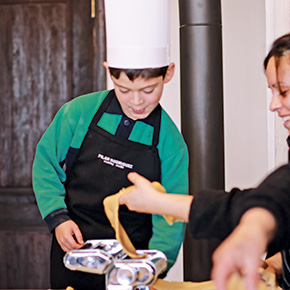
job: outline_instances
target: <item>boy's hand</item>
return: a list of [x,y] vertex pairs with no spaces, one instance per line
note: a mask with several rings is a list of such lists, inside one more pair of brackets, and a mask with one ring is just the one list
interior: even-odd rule
[[71,220],[62,223],[55,228],[55,232],[56,238],[63,251],[67,252],[72,250],[81,248],[84,244],[82,234],[79,228],[76,223]]

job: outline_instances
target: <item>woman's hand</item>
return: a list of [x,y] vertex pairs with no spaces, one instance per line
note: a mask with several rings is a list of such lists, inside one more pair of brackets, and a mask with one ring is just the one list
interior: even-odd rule
[[128,174],[128,178],[135,186],[135,188],[123,195],[119,199],[119,203],[120,205],[124,204],[132,211],[147,213],[152,213],[152,203],[154,203],[158,197],[159,194],[164,194],[157,191],[149,180],[134,172]]
[[146,213],[171,216],[179,220],[183,221],[188,222],[188,220],[191,204],[193,200],[193,196],[178,194],[166,193],[156,190],[150,181],[138,174],[133,172],[128,174],[128,178],[136,187],[120,196],[119,200],[119,204],[125,204],[130,210],[139,212]]
[[268,244],[271,240],[275,231],[276,223],[274,216],[267,210],[260,208],[254,208],[247,211],[243,216],[239,224],[231,234],[216,250],[213,255],[213,260],[214,264],[212,272],[212,278],[215,282],[218,290],[225,290],[227,281],[232,274],[235,273],[243,274],[245,277],[246,285],[246,289],[251,290],[256,290],[259,276],[257,269],[262,265],[261,257],[265,252]]

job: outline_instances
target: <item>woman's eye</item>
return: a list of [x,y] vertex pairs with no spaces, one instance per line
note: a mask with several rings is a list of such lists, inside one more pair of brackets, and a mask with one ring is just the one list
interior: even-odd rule
[[282,97],[285,97],[289,91],[290,90],[283,90],[285,91],[281,91],[280,94]]

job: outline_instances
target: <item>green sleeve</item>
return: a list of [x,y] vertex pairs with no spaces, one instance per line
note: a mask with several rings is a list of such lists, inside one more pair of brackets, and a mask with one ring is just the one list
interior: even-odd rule
[[33,187],[39,209],[43,218],[57,209],[66,208],[65,199],[65,191],[63,183],[66,179],[66,173],[59,164],[65,160],[69,147],[79,148],[88,129],[88,127],[93,117],[107,93],[106,92],[95,93],[79,97],[65,104],[58,112],[50,125],[42,137],[37,146],[32,172],[33,180]]
[[[162,112],[160,135],[158,147],[161,162],[161,182],[168,193],[188,194],[188,150],[181,134],[165,111],[163,109]],[[168,270],[172,267],[175,262],[184,238],[185,228],[185,222],[175,222],[171,227],[161,215],[152,215],[153,229],[153,234],[149,244],[149,248],[161,250],[167,256],[168,262]]]

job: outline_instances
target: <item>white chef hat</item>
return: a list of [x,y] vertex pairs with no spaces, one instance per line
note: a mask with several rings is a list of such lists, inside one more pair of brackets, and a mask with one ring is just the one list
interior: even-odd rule
[[157,68],[169,65],[170,60],[169,49],[169,28],[170,30],[169,21],[170,12],[169,4],[169,0],[105,0],[106,37],[107,43],[107,62],[109,67],[129,69]]

